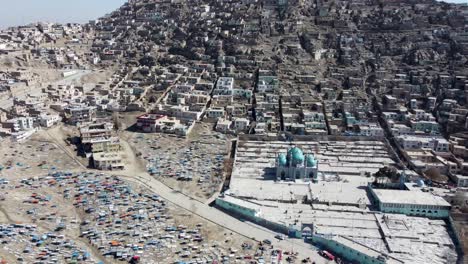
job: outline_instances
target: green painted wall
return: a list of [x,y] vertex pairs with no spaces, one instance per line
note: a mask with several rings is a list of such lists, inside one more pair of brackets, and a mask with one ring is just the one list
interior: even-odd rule
[[378,198],[370,185],[368,189],[375,203],[377,204],[379,211],[386,213],[390,213],[403,214],[411,216],[421,216],[433,218],[449,218],[449,208],[445,207],[440,207],[436,208],[429,206],[413,205],[405,204],[407,205],[399,204],[383,204]]
[[251,217],[256,218],[256,211],[248,208],[242,207],[238,205],[230,203],[224,200],[218,198],[215,202],[217,206],[218,206],[224,209],[232,212],[238,214]]
[[325,248],[332,253],[337,255],[349,261],[357,262],[361,264],[385,264],[386,262],[366,255],[360,252],[353,249],[347,247],[331,239],[328,239],[319,235],[312,235],[312,242],[321,246]]
[[299,227],[291,226],[289,227],[278,223],[272,222],[262,218],[258,217],[255,210],[247,208],[231,203],[219,198],[215,199],[215,205],[225,210],[234,214],[245,218],[257,224],[265,227],[274,231],[289,235],[291,237],[300,238],[302,237],[302,233]]
[[423,206],[419,207],[415,205],[399,205],[390,207],[379,203],[379,207],[381,212],[388,213],[394,213],[403,214],[411,216],[422,216],[434,218],[448,218],[449,216],[449,211],[446,209],[439,209],[427,208]]

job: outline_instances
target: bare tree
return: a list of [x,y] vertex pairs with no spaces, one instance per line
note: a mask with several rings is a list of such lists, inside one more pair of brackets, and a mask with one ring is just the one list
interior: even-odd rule
[[118,114],[117,112],[114,112],[112,116],[114,128],[117,132],[121,127],[121,125]]
[[449,179],[444,175],[442,175],[439,169],[435,168],[429,168],[423,173],[431,180],[437,182],[445,182]]
[[374,175],[375,179],[374,180],[374,184],[378,184],[376,185],[383,184],[389,182],[394,182],[392,183],[398,182],[401,176],[401,174],[395,169],[397,168],[389,167],[385,166],[385,167],[379,169]]
[[229,178],[232,172],[233,166],[233,160],[232,158],[229,158],[225,159],[223,163],[224,175],[228,178]]
[[452,204],[460,207],[460,210],[464,213],[468,213],[468,192],[462,191],[458,190],[460,191],[457,191],[452,200]]

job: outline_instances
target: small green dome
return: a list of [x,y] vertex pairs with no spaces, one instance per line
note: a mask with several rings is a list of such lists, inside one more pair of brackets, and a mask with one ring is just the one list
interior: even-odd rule
[[293,166],[301,164],[304,162],[304,156],[303,152],[300,148],[296,147],[292,147],[288,152],[288,158],[291,159],[292,163]]
[[278,155],[278,165],[282,167],[288,166],[287,165],[287,159],[285,154],[282,153]]
[[307,155],[306,164],[307,162],[307,167],[315,167],[317,164],[317,162],[313,155]]

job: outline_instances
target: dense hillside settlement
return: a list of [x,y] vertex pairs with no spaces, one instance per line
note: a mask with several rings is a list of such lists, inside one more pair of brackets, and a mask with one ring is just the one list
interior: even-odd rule
[[451,4],[430,0],[130,0],[115,11],[85,24],[59,24],[42,22],[0,30],[0,263],[385,263],[464,263],[468,242],[468,4]]

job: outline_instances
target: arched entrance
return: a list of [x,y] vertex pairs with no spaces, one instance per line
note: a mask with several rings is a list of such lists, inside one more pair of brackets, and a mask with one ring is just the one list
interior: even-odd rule
[[283,181],[287,180],[286,179],[286,175],[285,171],[282,171],[280,175],[280,179]]

